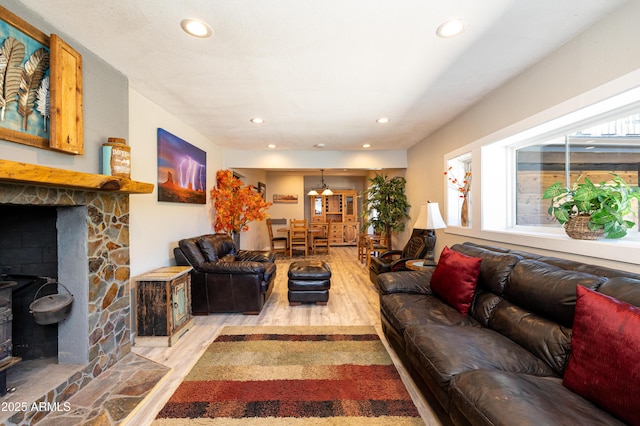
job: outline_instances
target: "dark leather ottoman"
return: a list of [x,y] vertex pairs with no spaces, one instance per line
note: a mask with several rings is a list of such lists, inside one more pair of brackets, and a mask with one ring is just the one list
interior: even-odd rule
[[331,271],[327,262],[316,260],[304,260],[292,262],[289,268],[288,275],[288,299],[290,305],[298,305],[302,303],[314,303],[318,305],[326,305],[329,298]]

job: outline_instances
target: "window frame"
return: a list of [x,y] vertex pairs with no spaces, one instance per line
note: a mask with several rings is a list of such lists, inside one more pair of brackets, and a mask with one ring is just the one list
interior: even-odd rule
[[[640,110],[640,70],[564,102],[446,154],[444,158],[444,168],[453,159],[467,152],[471,152],[473,176],[472,205],[472,221],[469,227],[449,226],[443,232],[468,238],[478,238],[507,244],[560,252],[570,256],[575,255],[594,257],[601,261],[608,260],[632,264],[639,272],[638,260],[640,256],[640,235],[630,236],[616,240],[603,239],[592,241],[573,240],[559,227],[515,225],[515,149],[545,138],[551,138],[565,132],[573,132],[577,128],[587,128],[596,118],[600,120],[613,118],[634,110]],[[496,161],[506,167],[495,167]]]

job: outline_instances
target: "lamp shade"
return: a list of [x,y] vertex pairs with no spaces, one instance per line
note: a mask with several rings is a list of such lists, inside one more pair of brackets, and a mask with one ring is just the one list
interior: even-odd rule
[[425,203],[420,205],[419,213],[416,221],[413,227],[416,229],[441,229],[447,227],[440,213],[439,207],[438,203]]

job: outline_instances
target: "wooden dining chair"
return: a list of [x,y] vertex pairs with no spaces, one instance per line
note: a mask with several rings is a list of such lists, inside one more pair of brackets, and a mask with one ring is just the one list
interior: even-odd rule
[[286,226],[286,219],[276,219],[266,218],[266,224],[268,229],[270,244],[271,251],[274,253],[281,253],[286,256],[289,252],[289,240],[287,236],[278,236],[274,237],[273,228],[274,225],[282,225]]
[[329,230],[331,226],[331,219],[326,224],[322,224],[312,225],[312,227],[319,230],[312,234],[312,246],[314,254],[318,254],[318,248],[323,248],[327,254],[331,254],[330,253]]
[[367,258],[368,240],[369,234],[365,232],[361,232],[358,236],[357,243],[357,251],[358,261],[362,263],[366,263]]
[[305,256],[308,256],[309,243],[308,238],[307,219],[296,220],[298,219],[290,219],[289,236],[289,249],[290,255],[292,258],[294,248],[304,250]]
[[388,244],[385,236],[380,235],[376,235],[368,236],[367,241],[366,266],[368,269],[370,266],[370,260],[372,256],[376,256],[380,253],[384,251],[388,250]]

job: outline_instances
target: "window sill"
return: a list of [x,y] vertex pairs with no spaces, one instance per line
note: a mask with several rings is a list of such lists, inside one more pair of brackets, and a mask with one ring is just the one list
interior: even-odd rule
[[589,257],[596,259],[627,263],[634,266],[624,270],[633,270],[640,273],[638,262],[640,258],[640,241],[637,236],[630,236],[620,239],[578,240],[570,238],[560,229],[543,232],[534,232],[518,228],[499,230],[476,230],[471,228],[453,227],[447,227],[444,232],[450,234],[493,241],[495,242],[528,247],[559,252],[559,258],[564,254],[571,254]]

